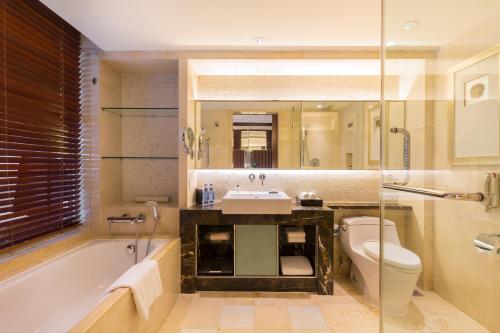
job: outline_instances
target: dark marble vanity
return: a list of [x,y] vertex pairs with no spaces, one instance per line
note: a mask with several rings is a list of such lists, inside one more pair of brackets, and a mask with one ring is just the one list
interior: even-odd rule
[[[183,293],[193,293],[199,291],[278,291],[311,292],[324,295],[333,295],[333,210],[327,207],[293,207],[291,215],[234,215],[222,214],[221,206],[207,207],[195,205],[180,211],[181,261],[181,287]],[[283,275],[280,265],[281,255],[288,256],[299,255],[307,258],[311,265],[313,274],[306,276]],[[285,227],[301,226],[306,234],[306,241],[300,244],[286,243]],[[220,232],[230,236],[227,239],[207,242],[205,235],[209,232]]]

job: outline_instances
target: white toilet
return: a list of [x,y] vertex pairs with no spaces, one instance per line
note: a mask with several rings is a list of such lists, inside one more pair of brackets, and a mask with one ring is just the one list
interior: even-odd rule
[[[346,218],[342,220],[340,236],[341,244],[343,249],[352,261],[350,278],[353,283],[372,303],[379,306],[379,249],[380,245],[379,230],[380,218],[363,216]],[[396,316],[401,316],[405,314],[422,268],[420,259],[417,255],[401,246],[394,221],[384,220],[384,250],[383,303],[384,312]]]

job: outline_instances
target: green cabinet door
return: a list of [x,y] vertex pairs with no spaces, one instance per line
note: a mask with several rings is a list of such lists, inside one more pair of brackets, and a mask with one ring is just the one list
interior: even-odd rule
[[278,271],[277,260],[277,225],[236,225],[235,234],[235,272],[236,276],[276,276]]

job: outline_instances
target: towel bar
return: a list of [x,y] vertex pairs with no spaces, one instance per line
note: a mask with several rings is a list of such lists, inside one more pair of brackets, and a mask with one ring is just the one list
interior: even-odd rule
[[419,194],[446,199],[466,201],[473,201],[480,202],[485,199],[485,195],[479,192],[467,193],[452,192],[448,192],[440,190],[415,187],[403,185],[389,184],[384,184],[382,188],[406,192]]

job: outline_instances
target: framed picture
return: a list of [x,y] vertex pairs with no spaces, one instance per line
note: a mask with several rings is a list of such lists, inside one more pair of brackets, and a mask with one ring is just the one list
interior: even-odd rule
[[500,86],[499,82],[500,56],[500,47],[496,47],[479,54],[451,69],[450,78],[453,88],[453,104],[449,120],[450,130],[449,147],[451,163],[457,165],[500,164]]

